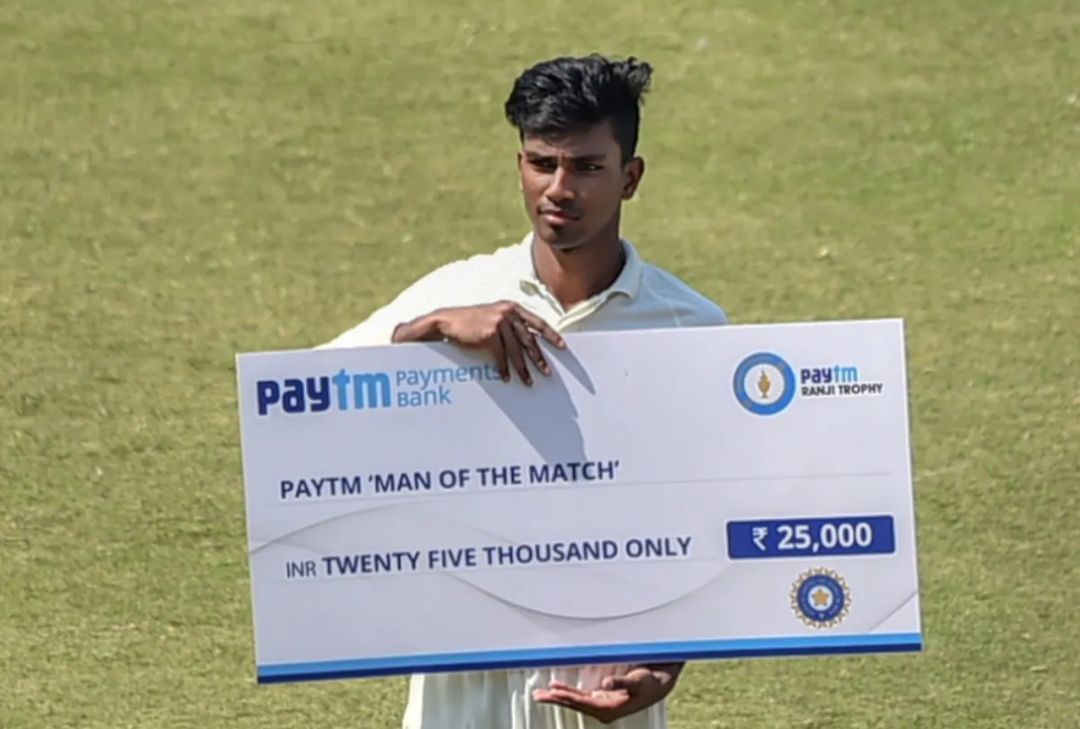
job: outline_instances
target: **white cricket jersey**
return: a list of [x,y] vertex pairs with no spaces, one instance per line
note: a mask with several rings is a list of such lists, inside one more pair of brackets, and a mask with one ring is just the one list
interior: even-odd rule
[[330,347],[351,347],[389,344],[396,326],[439,308],[475,305],[507,300],[516,302],[538,315],[560,332],[601,331],[720,325],[727,323],[725,313],[716,305],[670,273],[642,261],[633,245],[623,240],[626,262],[619,276],[608,289],[566,310],[536,275],[533,263],[530,233],[521,243],[444,265],[415,282],[390,303],[373,313],[368,319],[323,346]]
[[[375,312],[365,321],[322,346],[326,347],[351,347],[389,344],[396,326],[440,308],[475,305],[510,300],[537,314],[560,333],[726,325],[726,315],[719,307],[668,272],[643,262],[631,243],[623,241],[627,261],[615,282],[606,290],[566,310],[538,278],[532,260],[532,234],[527,235],[520,243],[445,265],[417,281],[388,304]],[[534,702],[532,692],[557,680],[588,691],[599,687],[603,677],[624,673],[632,667],[624,664],[417,675],[410,678],[408,703],[403,722],[404,729],[601,729],[664,729],[666,723],[663,702],[606,726],[569,709]]]

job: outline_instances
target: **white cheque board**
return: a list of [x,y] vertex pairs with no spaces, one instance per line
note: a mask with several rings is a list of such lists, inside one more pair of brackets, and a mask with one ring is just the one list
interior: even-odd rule
[[258,680],[264,682],[524,666],[747,656],[920,650],[921,637],[902,322],[882,320],[569,335],[565,352],[546,348],[554,371],[531,387],[501,381],[485,359],[443,343],[244,354],[237,361]]

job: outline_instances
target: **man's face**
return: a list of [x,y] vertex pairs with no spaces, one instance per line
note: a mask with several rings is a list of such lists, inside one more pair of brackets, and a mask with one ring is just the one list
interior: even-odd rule
[[616,224],[621,202],[631,198],[645,169],[640,157],[623,163],[621,150],[607,121],[586,129],[555,137],[525,136],[518,160],[525,206],[533,225],[534,232],[546,243],[561,250],[571,250],[589,242],[609,224]]

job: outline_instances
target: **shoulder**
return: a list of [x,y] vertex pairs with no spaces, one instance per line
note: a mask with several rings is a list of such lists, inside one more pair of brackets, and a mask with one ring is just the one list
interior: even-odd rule
[[516,271],[520,264],[521,256],[520,243],[502,247],[490,252],[477,254],[447,263],[433,270],[413,283],[403,294],[425,287],[437,287],[441,292],[464,286],[470,287],[493,278],[502,278]]
[[322,346],[331,347],[360,346],[388,344],[397,325],[441,308],[475,304],[483,293],[497,288],[496,284],[504,280],[521,258],[516,246],[510,245],[488,253],[479,254],[447,263],[438,267],[419,278],[363,321]]
[[729,322],[726,313],[720,306],[685,282],[673,273],[652,264],[644,264],[641,284],[643,292],[648,296],[656,299],[660,303],[679,311],[690,319],[683,325],[702,326],[710,326],[725,325]]

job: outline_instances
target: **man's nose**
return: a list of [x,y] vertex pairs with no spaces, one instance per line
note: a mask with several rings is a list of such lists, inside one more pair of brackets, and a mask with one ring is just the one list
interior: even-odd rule
[[573,181],[571,173],[565,167],[559,166],[555,171],[552,177],[551,182],[546,192],[546,196],[554,202],[566,201],[574,199],[575,195],[575,191],[573,187]]

